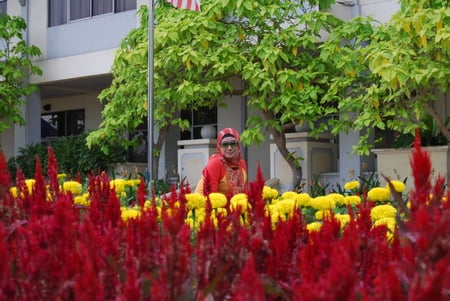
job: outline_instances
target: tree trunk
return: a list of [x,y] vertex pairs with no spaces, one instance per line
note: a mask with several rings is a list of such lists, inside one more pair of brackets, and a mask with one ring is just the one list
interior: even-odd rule
[[157,142],[153,144],[153,153],[152,157],[153,161],[152,170],[153,177],[155,177],[155,175],[158,175],[159,165],[159,161],[162,147],[165,141],[169,131],[171,125],[167,124],[159,130]]
[[450,132],[446,126],[444,122],[437,112],[428,104],[426,102],[424,105],[425,109],[431,116],[436,122],[437,125],[441,133],[442,133],[449,143],[450,143]]
[[[286,161],[290,167],[292,171],[293,175],[292,183],[294,188],[301,187],[301,183],[303,175],[302,173],[302,169],[299,163],[300,158],[296,157],[294,153],[289,152],[286,145],[286,138],[284,128],[282,128],[281,132],[275,129],[276,128],[271,128],[270,130],[273,137],[275,143],[279,151],[282,156]],[[276,118],[273,112],[264,111],[263,115],[266,120],[273,120]]]

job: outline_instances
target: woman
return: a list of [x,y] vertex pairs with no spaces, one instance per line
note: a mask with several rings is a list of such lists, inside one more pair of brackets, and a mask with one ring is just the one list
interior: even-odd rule
[[206,195],[213,192],[221,192],[229,198],[236,194],[246,192],[247,174],[247,168],[246,163],[241,157],[240,140],[238,132],[232,128],[224,128],[218,133],[216,149],[217,149],[217,153],[212,155],[202,172],[202,176],[194,192]]

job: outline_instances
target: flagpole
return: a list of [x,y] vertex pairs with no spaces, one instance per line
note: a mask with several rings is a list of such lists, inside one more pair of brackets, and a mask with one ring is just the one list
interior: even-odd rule
[[151,196],[152,190],[152,180],[154,179],[153,170],[153,153],[154,133],[153,106],[153,83],[154,75],[153,77],[154,61],[154,0],[149,0],[148,11],[148,35],[149,33],[148,42],[148,127],[147,132],[148,155],[147,159],[148,181],[149,192]]

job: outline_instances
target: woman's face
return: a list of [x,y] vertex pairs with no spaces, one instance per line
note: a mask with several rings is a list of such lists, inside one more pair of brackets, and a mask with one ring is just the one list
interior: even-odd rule
[[226,159],[236,159],[239,155],[240,150],[238,141],[233,137],[225,137],[222,141],[220,145],[221,153],[224,157]]

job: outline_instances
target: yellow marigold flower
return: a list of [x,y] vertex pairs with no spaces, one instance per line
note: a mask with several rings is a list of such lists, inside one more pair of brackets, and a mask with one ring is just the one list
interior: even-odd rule
[[318,222],[314,222],[307,224],[307,226],[306,227],[309,232],[316,231],[320,231],[320,229],[322,225],[322,223]]
[[214,214],[216,217],[221,216],[226,217],[228,213],[226,209],[224,208],[215,208],[213,212],[214,212]]
[[126,208],[122,210],[121,215],[122,220],[126,222],[127,221],[131,219],[135,219],[139,218],[141,214],[140,210],[133,208]]
[[243,193],[240,193],[233,196],[230,201],[231,207],[231,209],[236,210],[240,207],[242,212],[245,212],[250,206],[250,204],[248,202],[248,197],[247,195]]
[[295,199],[289,198],[288,199],[284,199],[280,201],[276,204],[274,205],[276,209],[279,213],[281,215],[291,215],[296,207],[296,203]]
[[294,199],[295,201],[297,194],[298,193],[291,191],[287,191],[283,193],[281,197],[283,198],[281,199]]
[[26,185],[28,190],[29,194],[31,194],[34,188],[35,184],[35,180],[33,179],[26,179],[25,182]]
[[309,203],[311,199],[310,195],[307,193],[298,193],[296,197],[297,206],[300,207],[304,207],[309,206]]
[[274,198],[276,199],[272,199],[271,204],[272,205],[273,205],[280,201],[280,199],[278,198]]
[[70,191],[72,194],[77,195],[78,195],[82,193],[82,184],[76,181],[67,181],[63,183],[63,190],[67,192]]
[[206,208],[202,207],[204,208],[199,208],[196,210],[195,211],[191,210],[187,213],[187,218],[191,219],[195,219],[198,221],[204,221],[206,217]]
[[374,226],[378,226],[385,225],[389,231],[394,232],[395,230],[396,222],[395,218],[391,217],[387,217],[379,219],[374,222]]
[[[401,181],[395,180],[391,180],[390,182],[394,187],[395,191],[401,193],[406,189],[406,185]],[[387,182],[386,187],[389,191],[390,189],[389,182],[388,184]]]
[[125,188],[126,180],[124,179],[115,179],[110,181],[110,186],[111,190],[113,187],[118,195],[119,194],[123,192]]
[[351,218],[349,214],[335,214],[334,216],[340,223],[341,229],[342,229],[349,223],[350,223]]
[[390,191],[387,189],[383,187],[375,187],[370,190],[369,191],[367,195],[368,199],[375,202],[375,201],[379,201],[383,202],[384,201],[388,201],[390,198]]
[[345,204],[350,205],[359,205],[361,202],[361,197],[356,195],[352,195],[350,196],[346,196],[344,197],[345,201]]
[[262,197],[264,200],[268,200],[272,199],[277,198],[279,194],[277,190],[272,188],[268,186],[264,186],[263,189],[262,193]]
[[396,208],[390,205],[386,204],[387,205],[379,205],[372,208],[370,214],[372,221],[376,221],[383,218],[395,218],[397,212]]
[[275,205],[276,204],[267,204],[264,209],[265,209],[265,213],[269,215],[273,214],[278,211],[278,210]]
[[214,208],[218,208],[225,207],[227,203],[227,199],[225,195],[221,193],[215,192],[209,194],[209,199],[211,203],[211,207]]
[[62,174],[57,174],[57,179],[58,181],[63,180],[68,176],[64,173],[60,173]]
[[347,190],[354,190],[358,188],[359,188],[360,184],[359,185],[359,181],[355,180],[354,181],[346,182],[344,185],[344,189]]
[[125,186],[127,186],[134,187],[139,185],[140,183],[140,179],[129,179],[125,181]]
[[337,193],[331,193],[327,195],[328,197],[332,198],[337,206],[344,205],[346,204],[344,195]]
[[316,220],[323,220],[325,218],[329,218],[331,215],[331,211],[329,210],[320,210],[315,212],[315,216]]
[[311,207],[317,210],[325,210],[334,209],[336,205],[333,199],[333,198],[326,196],[317,196],[319,197],[312,198],[310,202],[309,203]]
[[275,212],[271,214],[270,215],[272,227],[273,230],[274,228],[275,230],[276,226],[280,220],[285,220],[286,218],[285,216],[281,215],[277,212]]
[[79,195],[74,197],[74,204],[76,205],[89,206],[90,204],[90,202],[87,196],[85,195]]
[[187,203],[186,205],[189,210],[203,208],[205,208],[206,204],[206,197],[201,194],[197,193],[188,193],[190,194],[186,194],[185,196]]
[[17,189],[17,187],[11,187],[10,190],[11,195],[15,198],[17,198],[18,194]]

